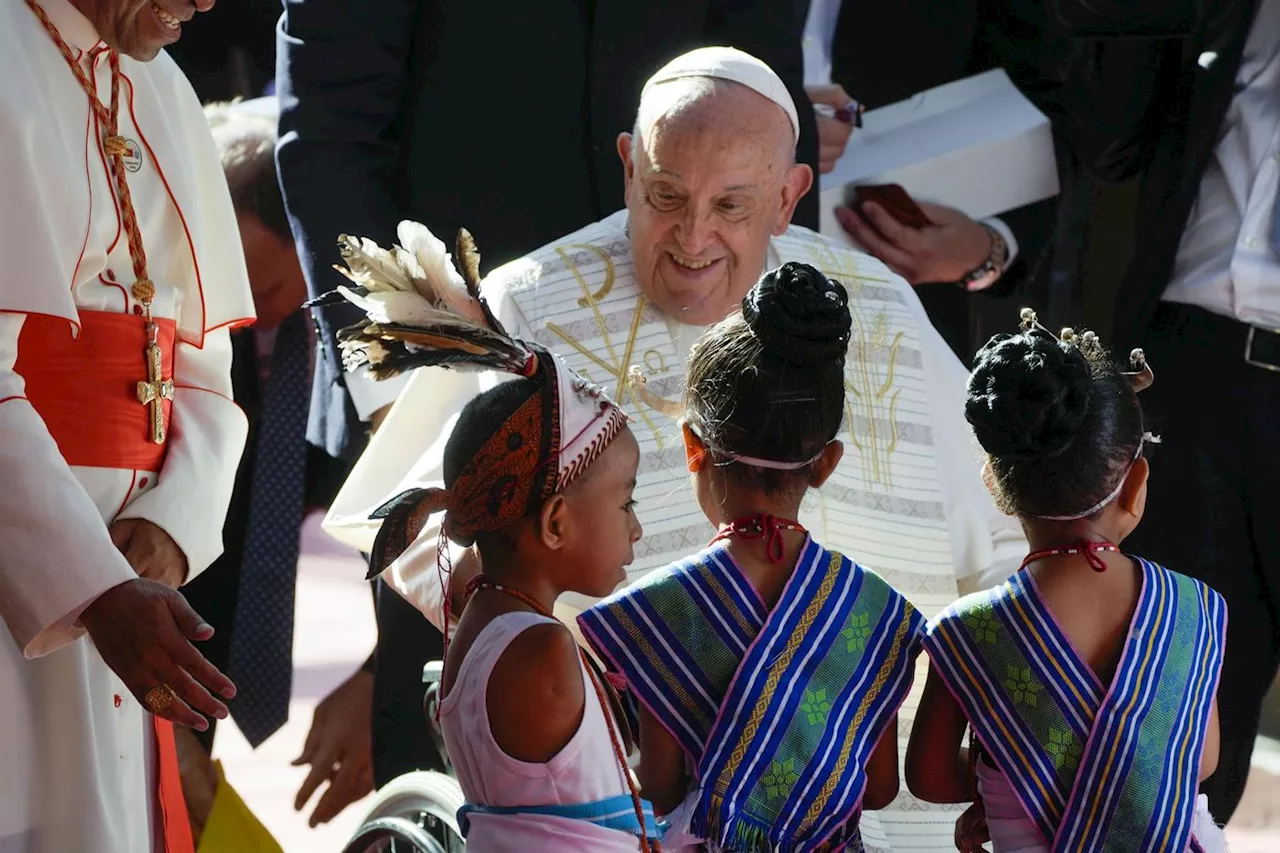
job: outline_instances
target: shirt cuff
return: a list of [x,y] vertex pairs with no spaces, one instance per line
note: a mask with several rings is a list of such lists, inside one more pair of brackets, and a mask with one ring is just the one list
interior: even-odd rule
[[[1015,236],[1007,224],[997,217],[993,217],[981,220],[981,223],[997,231],[1005,241],[1007,252],[1007,257],[1003,268],[1007,271],[1013,265],[1018,255],[1019,247]],[[988,288],[995,284],[1000,278],[995,278],[984,286],[970,292],[979,292]]]
[[394,403],[409,380],[410,372],[385,380],[376,380],[369,373],[367,367],[362,367],[355,371],[346,372],[344,376],[347,389],[355,409],[361,421],[368,422],[374,413]]

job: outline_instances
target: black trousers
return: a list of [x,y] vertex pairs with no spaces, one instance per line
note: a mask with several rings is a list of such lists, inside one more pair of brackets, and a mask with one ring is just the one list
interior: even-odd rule
[[443,763],[432,741],[423,705],[425,691],[422,681],[423,666],[429,661],[441,659],[443,652],[442,634],[417,610],[379,579],[375,583],[378,636],[374,674],[373,719],[373,765],[375,785],[381,787],[398,776],[414,770],[443,770]]
[[1142,343],[1156,376],[1154,385],[1140,396],[1151,429],[1164,440],[1151,451],[1151,474],[1145,516],[1124,549],[1206,582],[1225,597],[1228,607],[1226,659],[1217,693],[1222,751],[1216,772],[1203,786],[1215,819],[1227,822],[1240,801],[1247,780],[1263,699],[1274,681],[1280,661],[1280,373],[1249,365],[1244,359],[1244,326],[1231,333],[1231,323],[1199,310],[1164,305]]

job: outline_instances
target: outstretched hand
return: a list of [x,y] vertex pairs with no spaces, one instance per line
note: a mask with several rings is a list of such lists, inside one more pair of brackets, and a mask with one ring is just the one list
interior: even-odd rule
[[327,781],[328,785],[307,822],[312,828],[337,816],[341,811],[373,790],[372,737],[373,674],[360,670],[318,703],[301,755],[292,762],[293,766],[310,765],[310,770],[295,798],[294,809],[301,812],[321,784]]
[[114,522],[108,530],[113,542],[140,577],[156,581],[176,589],[185,582],[188,571],[187,557],[165,530],[145,519],[128,519]]
[[213,628],[203,621],[181,594],[162,583],[143,578],[123,582],[105,592],[86,608],[80,618],[104,661],[145,708],[147,695],[153,688],[168,687],[175,695],[164,709],[149,709],[164,719],[202,731],[208,728],[207,716],[224,719],[228,713],[226,705],[216,697],[233,698],[236,690],[229,679],[203,657],[190,641],[205,641],[213,635]]

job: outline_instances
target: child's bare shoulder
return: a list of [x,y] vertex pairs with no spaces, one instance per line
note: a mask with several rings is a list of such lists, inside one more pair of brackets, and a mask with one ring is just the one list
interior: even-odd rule
[[576,642],[566,626],[548,623],[536,625],[524,631],[512,641],[496,663],[487,688],[486,705],[494,738],[506,753],[519,760],[534,762],[546,762],[563,748],[578,730],[582,717],[586,695]]

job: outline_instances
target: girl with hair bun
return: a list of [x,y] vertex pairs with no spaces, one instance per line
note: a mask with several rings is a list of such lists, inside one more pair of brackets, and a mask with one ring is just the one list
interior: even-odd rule
[[[1143,517],[1149,468],[1142,449],[1156,439],[1145,430],[1136,394],[1154,378],[1139,349],[1131,353],[1133,372],[1122,373],[1093,333],[1065,330],[1055,338],[1024,308],[1022,332],[995,336],[979,351],[968,385],[966,416],[988,457],[984,475],[1001,508],[1020,519],[1031,549],[1017,574],[995,589],[962,598],[930,623],[924,645],[932,663],[909,744],[905,771],[908,787],[918,798],[937,803],[975,802],[957,827],[957,848],[976,851],[989,835],[994,851],[1219,851],[1227,847],[1197,788],[1217,765],[1219,737],[1215,694],[1223,659],[1227,613],[1222,597],[1204,584],[1118,549]],[[974,735],[969,750],[961,748],[966,725]]]
[[896,714],[910,687],[924,620],[904,598],[873,573],[814,541],[795,519],[807,489],[821,487],[840,461],[844,449],[836,438],[844,413],[844,361],[852,325],[845,289],[806,264],[788,263],[764,276],[743,300],[742,311],[708,330],[693,348],[689,362],[682,423],[687,461],[700,506],[719,532],[706,550],[654,574],[579,616],[584,634],[622,676],[641,706],[639,775],[644,793],[669,820],[667,850],[704,843],[716,851],[861,849],[857,822],[862,809],[885,807],[898,793]]

